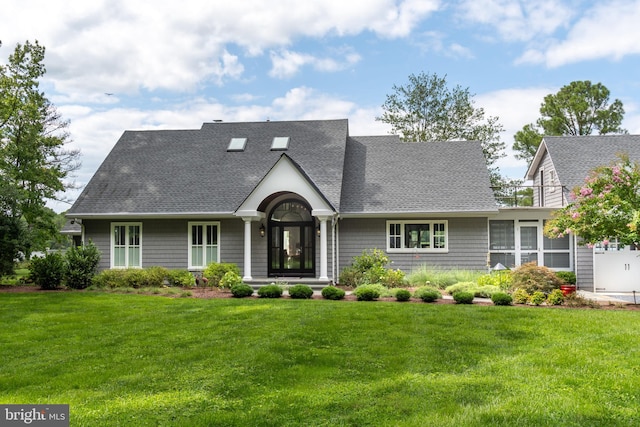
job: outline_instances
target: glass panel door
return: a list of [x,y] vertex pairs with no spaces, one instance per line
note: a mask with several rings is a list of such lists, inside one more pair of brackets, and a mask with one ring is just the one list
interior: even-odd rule
[[531,262],[538,262],[538,252],[539,248],[538,243],[538,225],[534,226],[520,226],[520,263],[523,264]]

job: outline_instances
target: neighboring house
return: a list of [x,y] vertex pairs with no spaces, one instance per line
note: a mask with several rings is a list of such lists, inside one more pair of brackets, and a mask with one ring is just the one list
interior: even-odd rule
[[[559,270],[574,270],[577,248],[573,239],[547,239],[542,233],[544,222],[561,202],[550,205],[551,200],[560,200],[564,187],[580,184],[566,179],[556,161],[553,140],[545,139],[528,175],[545,177],[544,201],[529,207],[506,207],[496,203],[480,142],[456,141],[429,143],[401,143],[397,136],[349,136],[347,120],[229,123],[224,122],[206,123],[194,130],[125,131],[66,216],[81,226],[81,241],[93,241],[101,252],[100,269],[161,266],[201,272],[211,261],[237,263],[247,283],[278,279],[337,284],[341,270],[365,250],[380,248],[387,253],[394,267],[408,272],[422,265],[487,271],[498,263],[511,267],[532,261]],[[584,287],[594,286],[585,275]]]
[[[542,142],[526,174],[526,179],[534,181],[534,205],[541,207],[549,207],[556,208],[564,206],[570,202],[569,194],[572,189],[582,185],[591,171],[597,167],[607,165],[618,160],[621,154],[628,155],[631,160],[640,161],[640,135],[613,135],[601,136],[545,137]],[[575,235],[573,239],[575,268],[580,288],[600,292],[628,292],[634,290],[640,291],[640,258],[635,246],[619,247],[614,243],[605,247],[599,245],[592,249],[578,245]],[[562,245],[565,239],[556,239],[553,244]]]

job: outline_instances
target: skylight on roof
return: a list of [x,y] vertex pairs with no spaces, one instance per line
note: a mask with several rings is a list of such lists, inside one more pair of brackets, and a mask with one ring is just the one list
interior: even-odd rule
[[272,142],[271,149],[272,150],[287,150],[288,148],[290,137],[274,137]]
[[231,139],[228,146],[227,151],[244,151],[246,146],[247,138],[231,138]]

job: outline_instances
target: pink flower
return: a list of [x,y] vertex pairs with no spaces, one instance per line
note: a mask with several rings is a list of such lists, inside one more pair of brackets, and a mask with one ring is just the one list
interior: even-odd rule
[[593,189],[589,187],[582,187],[580,190],[580,194],[581,196],[586,197],[592,194],[593,193]]
[[602,242],[602,244],[606,246],[610,244],[610,241],[608,239],[604,239]]
[[578,219],[580,217],[580,213],[578,212],[573,212],[571,216],[573,220],[574,219]]

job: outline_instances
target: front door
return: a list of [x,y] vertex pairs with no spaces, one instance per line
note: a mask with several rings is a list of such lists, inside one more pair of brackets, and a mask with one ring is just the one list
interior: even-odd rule
[[268,237],[269,241],[269,265],[268,272],[269,276],[315,276],[315,223],[310,213],[310,208],[300,201],[289,200],[281,203],[273,209],[269,219]]
[[520,225],[520,230],[519,234],[520,240],[520,264],[535,262],[540,265],[538,258],[539,249],[538,234],[538,225]]

